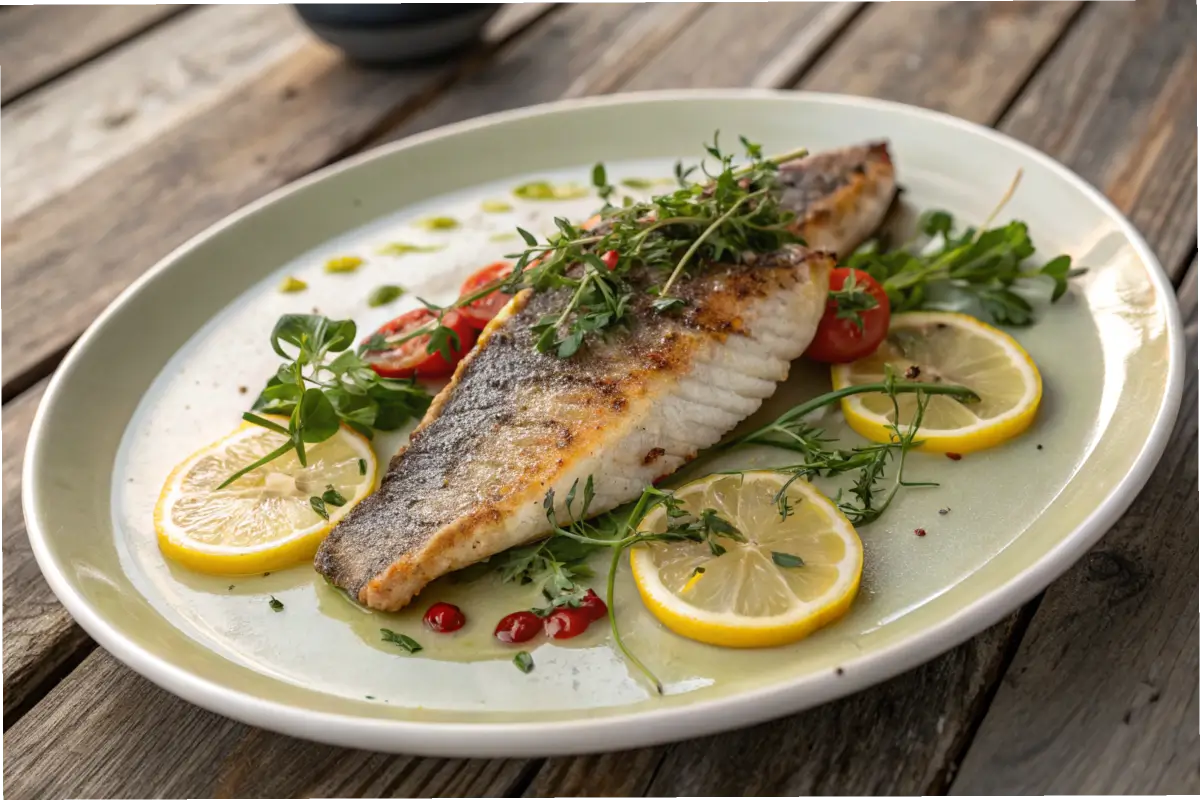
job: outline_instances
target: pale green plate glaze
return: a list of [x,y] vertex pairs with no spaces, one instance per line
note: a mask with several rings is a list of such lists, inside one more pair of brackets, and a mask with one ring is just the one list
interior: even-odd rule
[[[34,424],[24,472],[24,507],[34,553],[56,594],[86,630],[125,663],[167,689],[211,710],[281,732],[345,745],[436,755],[541,755],[639,746],[731,728],[792,712],[865,687],[923,662],[999,620],[1069,567],[1116,520],[1148,478],[1164,446],[1179,403],[1183,363],[1181,330],[1169,283],[1140,236],[1097,192],[1052,160],[987,129],[918,109],[855,98],[755,92],[675,92],[555,104],[480,119],[423,135],[345,162],[268,197],[181,247],[125,292],[85,334],[55,375]],[[867,556],[862,591],[849,617],[793,647],[754,652],[720,650],[680,639],[657,626],[623,585],[619,608],[631,642],[669,685],[667,697],[653,697],[597,628],[568,646],[539,645],[532,675],[520,674],[488,634],[495,618],[532,600],[521,588],[433,586],[411,613],[370,615],[348,604],[305,566],[262,577],[214,580],[166,564],[155,546],[150,511],[169,467],[236,425],[241,411],[275,365],[265,336],[278,313],[316,308],[332,316],[352,316],[366,330],[415,303],[411,295],[448,299],[466,273],[515,246],[491,238],[501,228],[545,226],[547,213],[583,216],[592,200],[552,208],[517,202],[512,212],[484,215],[478,204],[533,176],[586,181],[590,164],[603,159],[615,176],[660,176],[675,158],[693,159],[717,127],[761,141],[769,153],[804,145],[815,150],[879,138],[890,140],[909,204],[949,208],[968,222],[980,223],[1020,167],[1025,182],[1002,216],[1026,220],[1043,254],[1069,253],[1091,272],[1035,326],[1016,335],[1042,368],[1046,395],[1038,421],[1024,438],[960,461],[914,456],[912,476],[941,482],[941,488],[909,492],[883,521],[862,531]],[[439,638],[419,630],[419,609],[441,596],[459,600],[473,621],[456,637]],[[824,371],[798,363],[793,376],[755,420],[771,416],[825,385]],[[389,259],[374,255],[377,245],[397,239],[448,244],[442,252]],[[379,627],[408,631],[427,645],[420,657],[406,657],[379,641]],[[381,282],[407,286],[410,296],[384,309],[368,309],[365,294]],[[410,222],[431,213],[452,213],[466,224],[454,235],[419,230]],[[353,251],[370,262],[353,276],[324,275],[322,260]],[[306,294],[282,296],[274,287],[285,273],[311,280]],[[762,451],[722,456],[722,464],[752,465],[778,456]],[[271,612],[268,595],[284,600],[284,612]],[[377,444],[385,457],[403,437]]]

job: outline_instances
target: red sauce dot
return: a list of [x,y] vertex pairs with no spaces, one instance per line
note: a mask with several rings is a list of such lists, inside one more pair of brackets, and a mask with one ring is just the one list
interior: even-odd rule
[[585,612],[589,620],[594,622],[607,616],[608,610],[607,605],[592,589],[588,589],[584,596],[580,602],[579,609]]
[[927,531],[923,528],[917,528],[914,532],[917,536],[922,537],[926,536]]
[[429,608],[423,618],[424,624],[431,630],[441,633],[448,633],[462,628],[466,621],[465,616],[457,606],[439,601]]
[[945,453],[946,457],[952,460],[957,461],[961,460],[963,456],[961,454],[952,452]]
[[531,639],[541,630],[541,621],[536,615],[529,611],[520,611],[508,615],[501,619],[494,632],[495,638],[504,643],[521,643]]
[[554,639],[563,639],[572,638],[581,634],[586,630],[591,621],[590,612],[582,608],[560,608],[548,616],[543,623],[547,636]]

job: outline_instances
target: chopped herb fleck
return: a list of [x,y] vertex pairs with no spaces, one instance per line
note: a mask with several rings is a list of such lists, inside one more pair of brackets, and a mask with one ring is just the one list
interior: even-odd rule
[[402,242],[393,242],[379,248],[378,254],[383,255],[397,257],[415,253],[429,253],[436,252],[443,249],[444,245],[418,245]]
[[938,513],[943,516],[947,515],[950,511],[951,509],[948,507],[940,509],[939,509]]
[[366,475],[367,471],[367,464],[365,459],[359,457],[358,462],[358,469],[360,475]]
[[512,210],[513,206],[505,201],[497,200],[484,200],[481,204],[482,211],[489,213],[504,213]]
[[310,499],[310,505],[314,512],[327,521],[329,520],[329,514],[325,502],[322,497],[316,496],[312,496]]
[[363,259],[357,256],[343,256],[328,260],[325,265],[325,271],[331,273],[343,273],[354,272],[364,263]]
[[381,285],[373,290],[368,296],[367,302],[370,307],[378,307],[390,303],[404,295],[405,291],[403,288],[395,285]]
[[534,662],[531,655],[528,652],[520,651],[513,658],[513,662],[519,670],[526,674],[530,673],[534,668]]
[[284,610],[284,604],[273,596],[271,596],[269,600],[269,604],[271,609],[275,612],[280,612]]
[[235,589],[235,585],[229,585],[227,589],[231,591]]
[[417,221],[417,225],[428,230],[452,230],[458,228],[460,224],[456,219],[445,216],[436,216]]
[[306,290],[309,286],[306,282],[291,276],[287,276],[281,283],[278,290],[284,293],[294,293]]
[[589,195],[589,189],[574,183],[556,185],[544,180],[542,181],[535,181],[520,185],[513,190],[513,194],[522,199],[538,201],[578,199]]
[[325,505],[329,506],[342,507],[347,503],[346,498],[342,495],[331,485],[327,485],[325,492],[321,495],[321,499]]
[[372,700],[376,699],[375,698],[375,696],[369,695],[365,695],[365,699]]
[[1042,444],[1037,444],[1036,448],[1039,450],[1043,450],[1044,449]]
[[779,567],[790,568],[796,568],[805,566],[805,563],[801,557],[792,554],[776,551],[772,551],[771,556],[773,563]]
[[406,635],[397,633],[385,628],[380,628],[382,641],[398,645],[402,649],[410,654],[414,654],[422,650],[422,646],[410,637]]

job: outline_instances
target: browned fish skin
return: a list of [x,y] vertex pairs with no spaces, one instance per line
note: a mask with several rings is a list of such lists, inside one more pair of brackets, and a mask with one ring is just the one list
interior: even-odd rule
[[872,234],[896,195],[894,168],[885,142],[879,142],[819,153],[785,165],[780,171],[780,181],[785,188],[780,203],[797,211],[796,232],[810,248],[825,250],[845,256]]
[[[548,531],[539,500],[554,486],[560,499],[572,480],[597,473],[596,513],[632,499],[653,478],[670,473],[750,413],[787,375],[788,362],[806,348],[823,307],[831,257],[799,247],[736,265],[713,265],[676,286],[691,301],[687,313],[674,318],[653,312],[647,292],[635,290],[629,332],[591,343],[569,360],[536,352],[531,327],[540,316],[563,307],[563,294],[523,292],[495,319],[432,405],[408,446],[394,457],[379,489],[344,518],[320,547],[314,566],[329,579],[371,607],[392,610],[403,607],[431,580]],[[875,226],[884,213],[872,210],[885,193],[889,203],[895,187],[884,147],[840,150],[838,160],[816,156],[784,169],[787,201],[799,213],[799,232],[852,248],[860,221],[831,232],[828,219],[844,207],[866,199]],[[805,175],[813,164],[827,173],[821,179]],[[886,180],[886,193],[867,181]],[[654,276],[634,277],[649,287]]]

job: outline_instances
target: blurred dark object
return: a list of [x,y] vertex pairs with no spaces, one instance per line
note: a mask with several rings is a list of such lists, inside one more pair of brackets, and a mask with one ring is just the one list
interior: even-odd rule
[[341,50],[349,59],[366,64],[395,66],[444,60],[478,42],[484,26],[502,4],[405,3],[384,5],[368,4],[321,4],[293,6],[300,17],[316,36]]

